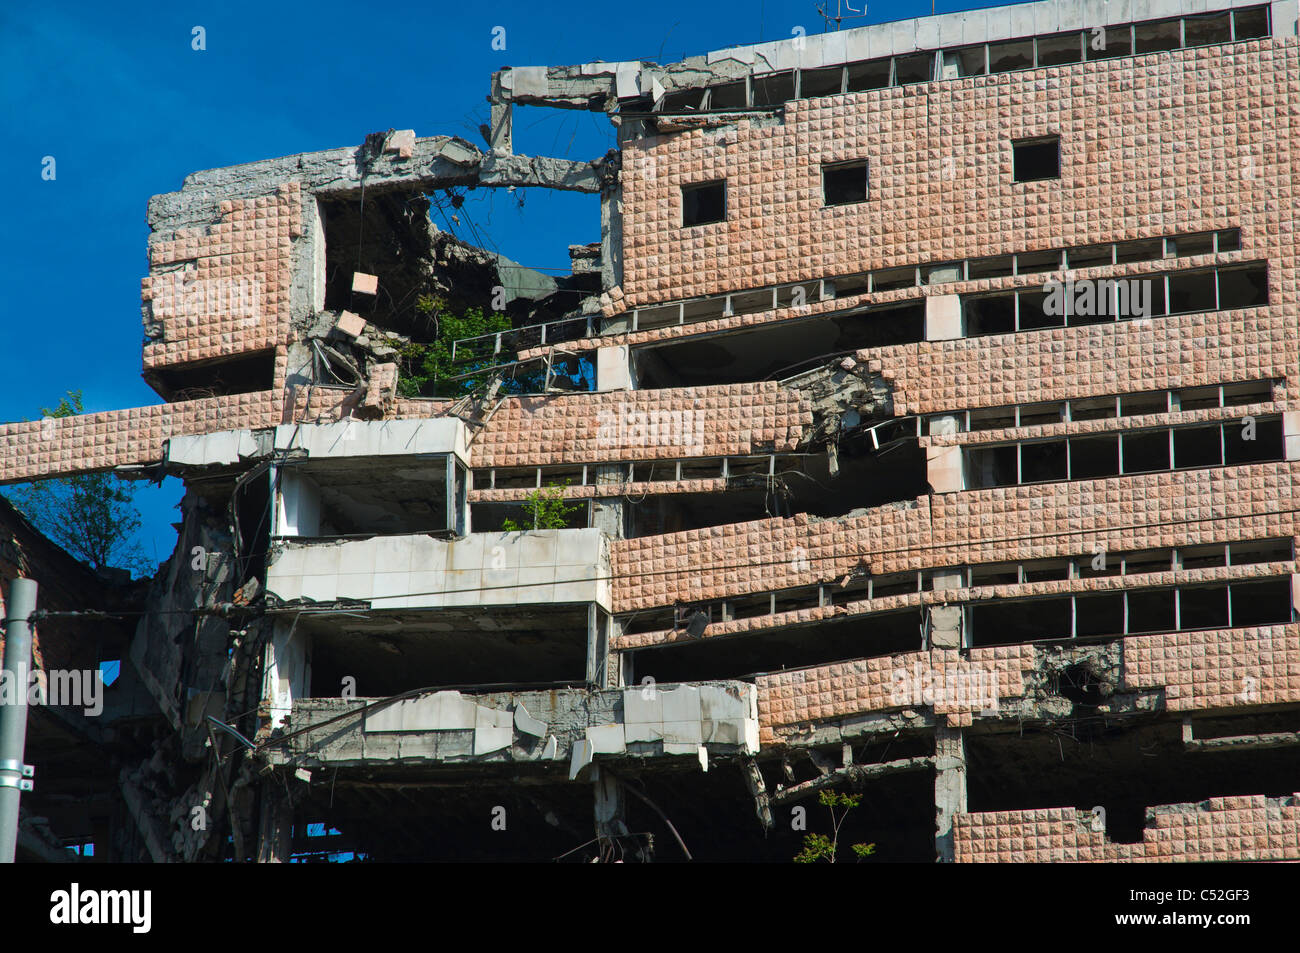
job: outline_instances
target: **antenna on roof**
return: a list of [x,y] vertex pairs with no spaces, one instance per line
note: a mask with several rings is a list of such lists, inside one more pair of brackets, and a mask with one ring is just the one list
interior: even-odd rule
[[[846,19],[864,18],[867,14],[866,2],[861,10],[853,8],[844,0],[836,0],[837,15],[831,16],[826,11],[826,5],[822,4],[817,7],[817,11],[824,19],[828,28],[831,21],[835,21],[836,31],[840,30],[842,21]],[[849,10],[854,16],[844,16],[844,9]]]

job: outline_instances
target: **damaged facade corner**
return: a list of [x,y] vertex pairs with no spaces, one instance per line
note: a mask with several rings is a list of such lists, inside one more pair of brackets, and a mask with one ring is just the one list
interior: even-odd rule
[[[145,375],[162,404],[0,428],[0,481],[133,467],[180,476],[186,484],[177,549],[138,604],[139,625],[116,636],[124,675],[102,738],[115,764],[90,835],[123,860],[283,860],[345,854],[373,859],[792,859],[825,791],[870,791],[845,831],[891,861],[1300,860],[1300,817],[1290,765],[1300,727],[1295,490],[1300,475],[1294,209],[1295,170],[1286,162],[1300,62],[1295,0],[1214,8],[1162,1],[1159,20],[1130,23],[1122,7],[1089,0],[1074,10],[1037,2],[740,47],[682,60],[512,68],[491,75],[485,144],[389,129],[356,146],[195,173],[149,203],[149,273],[143,283]],[[570,245],[571,274],[552,278],[444,232],[435,222],[474,188],[548,188],[600,195],[600,217]],[[514,152],[518,108],[601,112],[616,127],[618,148],[584,163]],[[429,396],[409,357],[441,341],[449,352],[453,396]],[[1016,181],[1018,144],[1057,141],[1058,175]],[[31,857],[86,835],[64,810],[30,831]],[[1259,178],[1228,182],[1218,157],[1228,135],[1262,158]],[[438,319],[476,308],[500,320],[481,335],[443,340]],[[1172,83],[1208,106],[1171,122],[1150,89]],[[1109,56],[1091,56],[1086,37],[1097,22],[1117,38]],[[1072,283],[1065,313],[1047,305],[1050,283]],[[528,528],[545,493],[564,517]]]

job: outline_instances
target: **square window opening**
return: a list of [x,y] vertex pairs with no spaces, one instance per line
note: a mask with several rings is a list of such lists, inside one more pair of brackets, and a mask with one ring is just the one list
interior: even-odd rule
[[868,165],[865,159],[822,166],[822,180],[824,204],[828,206],[835,206],[860,203],[866,201],[868,186]]
[[1018,182],[1040,181],[1060,178],[1060,149],[1059,136],[1046,139],[1025,140],[1012,143],[1013,153],[1013,181]]
[[682,187],[683,213],[683,227],[709,224],[726,221],[726,192],[725,181],[718,181]]

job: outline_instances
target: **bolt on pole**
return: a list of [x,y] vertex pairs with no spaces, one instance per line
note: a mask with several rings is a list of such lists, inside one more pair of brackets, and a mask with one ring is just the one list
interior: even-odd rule
[[11,581],[8,593],[3,661],[0,685],[0,863],[14,863],[17,846],[20,796],[23,790],[31,790],[31,768],[23,763],[27,724],[28,678],[32,656],[32,637],[29,619],[36,608],[37,584],[34,580],[18,578]]

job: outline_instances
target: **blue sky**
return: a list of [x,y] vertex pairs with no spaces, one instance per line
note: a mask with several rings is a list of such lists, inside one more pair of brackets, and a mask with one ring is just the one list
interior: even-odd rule
[[[107,4],[8,1],[0,11],[0,175],[18,187],[7,194],[0,231],[0,274],[6,294],[0,324],[0,420],[31,419],[70,389],[80,389],[90,412],[159,402],[141,378],[140,280],[146,273],[146,203],[151,195],[176,190],[190,171],[359,143],[370,131],[413,127],[418,135],[458,134],[482,146],[477,127],[487,120],[490,73],[501,67],[641,59],[667,62],[712,49],[788,37],[797,25],[811,35],[826,30],[814,2],[662,2],[655,5],[567,7],[530,3],[417,3],[398,13],[390,5],[229,3]],[[528,266],[567,268],[567,245],[599,240],[598,198],[539,190],[478,190],[464,211],[500,251]],[[612,127],[599,114],[523,108],[515,116],[515,151],[587,159],[603,155],[613,144]],[[162,561],[173,549],[179,481],[141,493],[146,554]],[[858,25],[929,14],[928,2],[874,4]],[[493,27],[506,29],[506,51],[491,49]],[[56,179],[41,180],[43,157],[54,156]],[[206,50],[190,48],[195,25],[205,28]],[[940,2],[937,13],[990,5]]]

